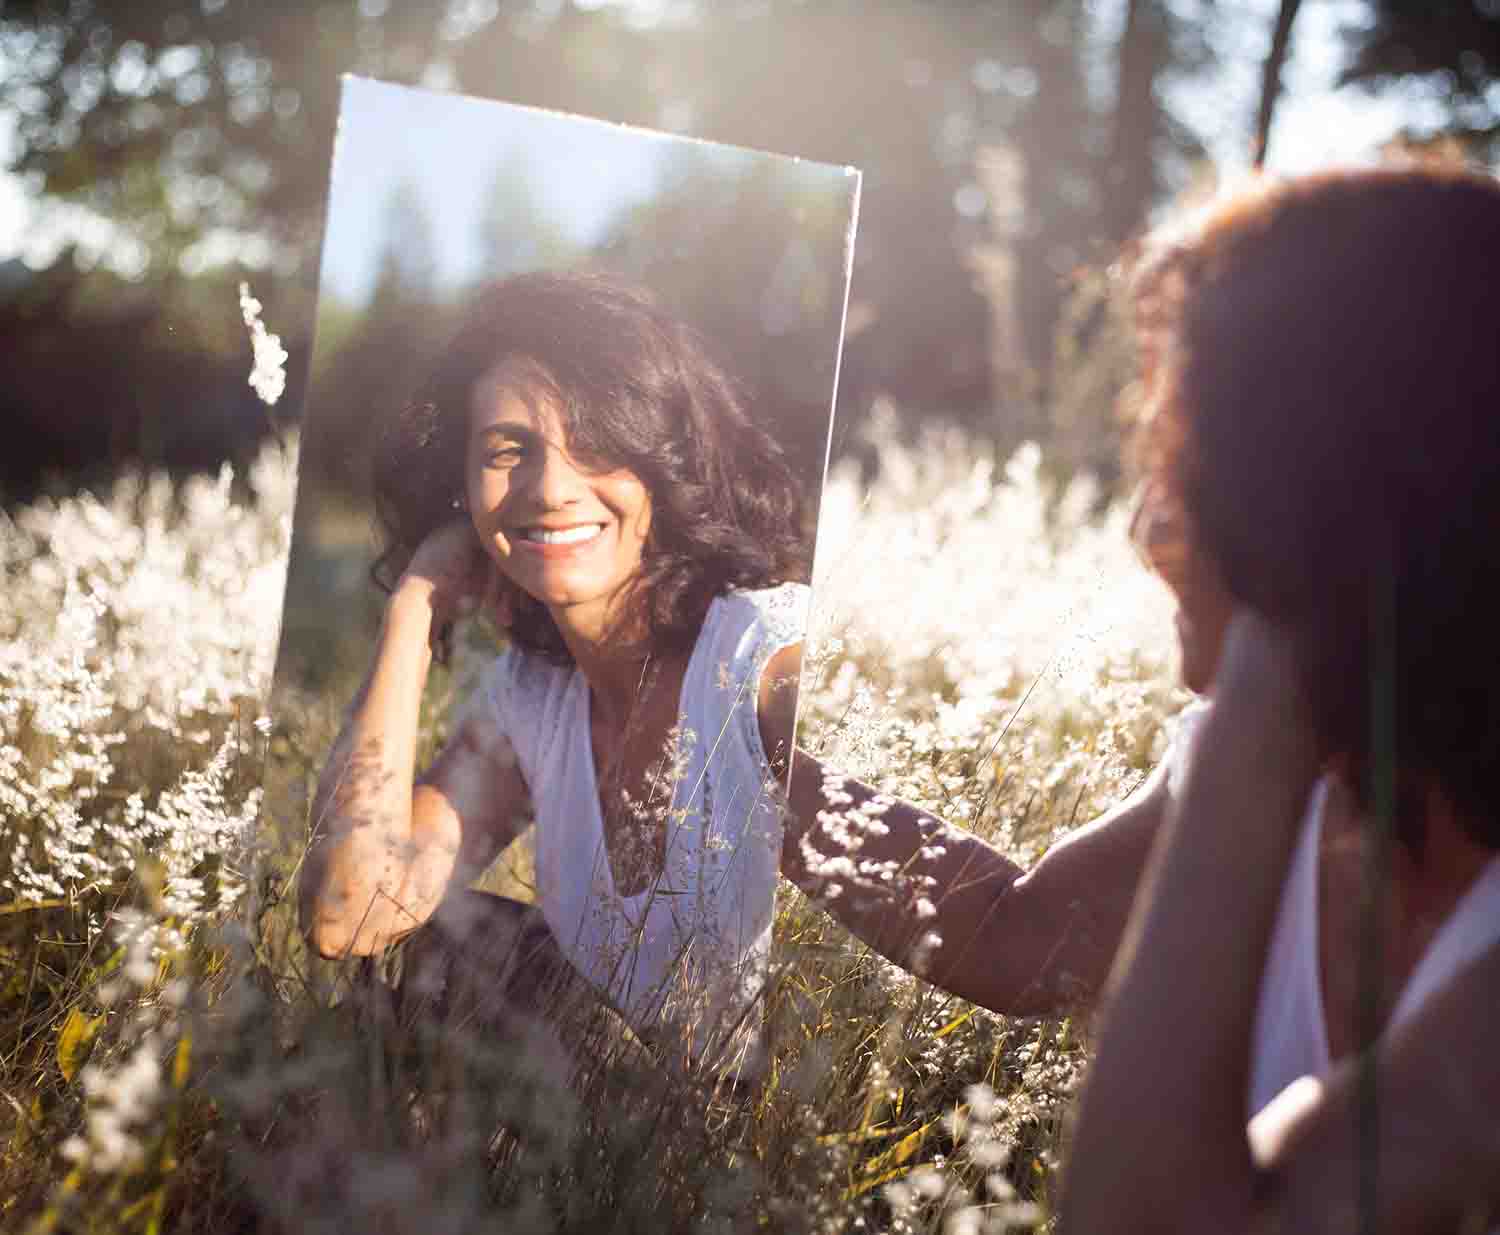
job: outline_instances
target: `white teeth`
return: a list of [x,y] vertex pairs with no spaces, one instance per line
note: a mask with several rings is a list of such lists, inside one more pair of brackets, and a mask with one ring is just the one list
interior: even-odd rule
[[603,524],[586,524],[564,529],[552,530],[534,527],[524,529],[522,535],[525,540],[543,544],[576,544],[592,539],[602,532]]

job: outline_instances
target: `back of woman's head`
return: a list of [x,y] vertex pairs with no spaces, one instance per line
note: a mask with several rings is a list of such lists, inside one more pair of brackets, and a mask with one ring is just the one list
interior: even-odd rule
[[[609,468],[627,468],[643,482],[653,503],[650,529],[629,614],[654,647],[690,647],[713,597],[733,587],[753,588],[807,576],[807,549],[800,490],[778,444],[747,413],[742,396],[691,329],[657,306],[643,290],[612,277],[584,272],[532,272],[491,283],[476,295],[459,330],[416,395],[383,429],[374,467],[377,507],[389,547],[375,569],[376,580],[388,588],[426,534],[455,516],[452,500],[462,492],[470,412],[478,382],[498,371],[557,407],[571,456]],[[566,663],[570,656],[545,607],[527,595],[515,594],[510,636],[523,647]]]
[[1500,671],[1491,601],[1500,586],[1500,184],[1476,173],[1413,167],[1332,172],[1256,187],[1210,209],[1187,230],[1156,242],[1136,274],[1135,293],[1148,389],[1147,465],[1177,497],[1199,546],[1214,560],[1235,599],[1294,630],[1300,670],[1328,754],[1346,758],[1362,782],[1372,759],[1372,679],[1387,668],[1394,673],[1396,759],[1404,773],[1441,788],[1489,845],[1500,846]]

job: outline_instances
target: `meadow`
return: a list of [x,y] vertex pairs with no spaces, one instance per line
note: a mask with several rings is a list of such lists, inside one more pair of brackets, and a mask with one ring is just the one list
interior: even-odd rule
[[[971,1233],[1045,1228],[1067,1108],[1088,1055],[1084,1020],[1003,1018],[941,993],[854,942],[815,905],[783,883],[767,1016],[772,1072],[749,1102],[660,1067],[614,1038],[569,1065],[543,1031],[496,1042],[458,1027],[431,1034],[394,1028],[354,975],[305,955],[289,907],[302,821],[265,822],[261,779],[269,757],[279,791],[312,778],[337,716],[283,691],[276,715],[268,701],[290,534],[296,439],[268,446],[247,473],[183,481],[127,473],[107,492],[41,500],[0,521],[0,1230],[12,1231],[862,1231]],[[946,429],[905,444],[879,415],[870,428],[882,467],[868,489],[852,467],[835,466],[824,494],[800,741],[831,764],[991,838],[1023,865],[1128,792],[1160,756],[1185,695],[1174,686],[1169,597],[1131,552],[1122,505],[1102,504],[1085,478],[1058,489],[1034,445],[1003,459]],[[463,640],[452,677],[435,683],[427,741],[441,740],[446,701],[484,647]],[[526,855],[513,852],[490,883],[525,895]]]

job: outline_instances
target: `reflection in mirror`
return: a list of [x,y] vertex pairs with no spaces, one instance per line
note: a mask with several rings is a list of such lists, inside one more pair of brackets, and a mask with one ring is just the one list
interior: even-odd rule
[[527,109],[346,78],[323,255],[317,336],[275,687],[267,801],[285,897],[260,917],[267,949],[303,962],[303,947],[338,964],[337,990],[398,1034],[434,1024],[515,1043],[536,1023],[547,1046],[531,1063],[576,1081],[584,1062],[638,1056],[646,1073],[744,1090],[765,1075],[762,1016],[818,498],[827,444],[858,187],[857,172]]

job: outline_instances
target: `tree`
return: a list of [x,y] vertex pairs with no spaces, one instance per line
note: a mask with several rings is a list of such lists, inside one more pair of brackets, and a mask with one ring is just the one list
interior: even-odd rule
[[571,264],[577,257],[576,247],[551,217],[537,197],[532,176],[518,154],[511,158],[498,169],[488,191],[485,211],[481,218],[479,239],[485,270],[492,279],[528,269],[555,268]]
[[314,461],[322,470],[317,483],[357,493],[368,492],[368,469],[373,439],[371,426],[381,414],[396,410],[413,392],[423,374],[410,371],[410,358],[434,348],[450,328],[451,308],[438,295],[431,223],[417,189],[399,182],[384,205],[381,233],[383,245],[374,286],[366,305],[353,309],[328,296],[320,306],[320,322],[332,319],[344,327],[332,345],[320,334],[319,368],[314,396],[317,412],[304,427],[303,462]]
[[1500,77],[1500,7],[1489,0],[1367,0],[1370,21],[1347,32],[1352,50],[1339,82],[1356,83],[1373,88],[1404,79],[1420,79],[1444,99],[1451,119],[1450,132],[1471,146],[1477,154],[1500,154],[1500,116],[1496,115],[1491,88]]
[[1280,0],[1269,51],[1263,66],[1261,86],[1253,139],[1253,165],[1258,168],[1263,166],[1267,153],[1275,106],[1281,91],[1281,73],[1289,51],[1292,28],[1302,0]]
[[264,234],[273,250],[308,264],[316,249],[339,96],[338,75],[345,70],[415,85],[435,71],[458,69],[454,84],[482,94],[508,93],[545,106],[563,106],[640,123],[654,118],[649,90],[595,87],[597,60],[583,45],[606,37],[626,52],[633,33],[613,16],[567,8],[532,31],[541,48],[516,34],[516,23],[535,16],[532,5],[511,0],[484,26],[461,37],[430,0],[361,4],[346,0],[246,0],[140,0],[103,6],[94,0],[11,0],[0,23],[0,46],[8,71],[0,96],[16,111],[17,172],[40,177],[46,192],[83,204],[129,226],[149,244],[159,276],[210,226]]
[[1349,32],[1353,46],[1350,61],[1342,75],[1342,81],[1374,82],[1408,76],[1440,76],[1453,99],[1479,98],[1500,74],[1500,7],[1487,0],[1367,0],[1370,22]]
[[1164,128],[1164,115],[1156,99],[1156,89],[1165,65],[1171,61],[1171,10],[1160,0],[1126,0],[1126,15],[1117,50],[1117,83],[1111,135],[1102,179],[1110,194],[1110,240],[1121,245],[1143,221],[1157,186],[1158,168],[1151,154]]
[[[1107,257],[1144,219],[1172,151],[1191,152],[1191,138],[1162,111],[1158,88],[1162,75],[1192,68],[1193,38],[1167,0],[1132,0],[1123,39],[1100,33],[1100,5],[1082,0],[1021,0],[1004,6],[973,0],[772,0],[754,5],[696,4],[687,18],[646,29],[616,5],[506,1],[484,6],[435,5],[432,0],[203,0],[135,0],[129,7],[88,0],[18,0],[4,7],[0,43],[9,71],[0,83],[0,102],[17,110],[18,167],[46,189],[106,215],[139,237],[154,258],[145,276],[167,313],[205,234],[253,237],[276,258],[281,285],[311,290],[341,69],[408,83],[428,82],[651,127],[685,127],[706,138],[860,167],[866,172],[851,307],[865,327],[845,353],[842,410],[856,412],[881,392],[914,410],[957,413],[1005,438],[1044,429],[1045,381],[1033,378],[999,392],[1005,403],[994,415],[988,355],[992,311],[1015,323],[1015,364],[1030,374],[1045,373],[1068,278],[1079,264]],[[990,203],[975,167],[980,150],[1001,146],[1019,158],[1024,192],[1008,232],[1014,303],[994,309],[976,289],[970,250],[986,236]],[[1118,90],[1112,95],[1091,84],[1097,61],[1119,57]],[[291,350],[305,347],[312,321],[276,315]],[[280,292],[260,276],[262,297],[275,306]]]
[[720,151],[694,144],[673,151],[658,192],[617,218],[599,249],[605,265],[647,286],[673,313],[696,326],[717,358],[744,385],[759,418],[786,447],[808,486],[820,484],[844,295],[843,277],[848,214],[854,190],[852,178],[746,154],[728,163]]

